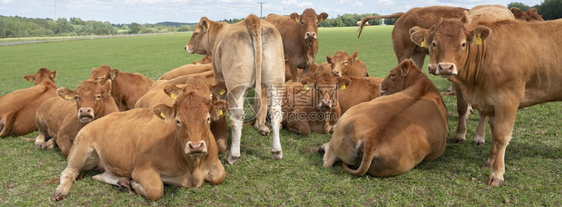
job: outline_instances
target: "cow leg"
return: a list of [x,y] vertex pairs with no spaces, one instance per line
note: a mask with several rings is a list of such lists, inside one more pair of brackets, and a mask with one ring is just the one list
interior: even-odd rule
[[321,147],[322,150],[324,150],[323,161],[323,167],[331,167],[338,161],[338,157],[330,146],[330,142],[323,144]]
[[453,140],[453,143],[463,143],[466,139],[466,126],[469,114],[470,114],[469,107],[468,103],[464,100],[462,93],[459,87],[455,84],[453,84],[453,87],[456,93],[457,105],[457,111],[459,116],[458,121],[455,137]]
[[492,135],[493,148],[495,148],[497,153],[494,161],[492,167],[492,171],[487,185],[496,186],[501,186],[504,180],[505,166],[504,160],[506,148],[510,141],[512,137],[512,131],[515,123],[518,106],[518,104],[506,104],[501,106],[496,105],[495,109],[495,121],[494,125],[495,129]]
[[[121,177],[114,175],[108,171],[103,172],[105,173],[98,174],[92,177],[95,180],[105,183],[122,187],[123,183],[123,177]],[[128,182],[128,179],[127,180]]]
[[211,126],[210,128],[216,140],[219,151],[219,153],[224,153],[222,152],[226,151],[228,138],[228,125],[226,121],[226,116],[222,116],[219,120],[211,122]]
[[213,185],[217,185],[222,183],[224,181],[226,174],[225,170],[223,166],[218,158],[212,167],[211,166],[205,178],[205,182],[206,181]]
[[[288,60],[288,65],[290,70],[291,76],[293,82],[298,82],[299,80],[299,78],[297,70],[298,69],[296,64],[291,60],[289,62]],[[304,76],[304,72],[303,70],[303,74]]]
[[478,126],[476,130],[476,134],[473,142],[473,146],[477,147],[479,146],[483,146],[485,142],[485,127],[486,119],[487,117],[479,112],[479,122]]
[[239,86],[232,89],[228,89],[228,93],[227,100],[230,106],[229,112],[230,116],[231,129],[232,135],[230,155],[227,159],[228,163],[232,165],[236,163],[240,156],[240,144],[242,132],[242,128],[244,117],[244,108],[243,110],[244,99],[247,93],[244,87]]
[[87,169],[92,168],[97,165],[99,160],[97,154],[93,155],[95,149],[91,146],[83,144],[85,145],[77,145],[73,150],[68,158],[67,166],[61,174],[60,178],[60,182],[59,186],[55,190],[55,192],[51,195],[51,199],[57,201],[62,200],[69,192],[72,186],[73,182],[79,174],[82,169]]
[[64,133],[59,133],[57,136],[56,143],[60,150],[62,154],[66,157],[68,157],[69,154],[72,146],[72,144],[68,135],[64,135]]
[[411,58],[414,62],[418,68],[423,68],[424,63],[426,55],[425,53],[418,52],[414,51],[411,56]]
[[280,83],[276,86],[270,86],[267,91],[268,96],[270,101],[270,117],[273,134],[272,132],[272,148],[271,152],[272,154],[272,158],[276,160],[283,158],[282,150],[279,133],[281,126],[281,121],[283,117],[281,106],[282,101],[282,97],[278,90],[282,90],[284,84]]
[[[488,159],[485,163],[483,167],[484,168],[490,168],[493,164],[496,158],[497,151],[496,146],[496,142],[495,142],[492,140],[491,152]],[[492,134],[493,136],[495,129],[495,117],[490,117],[489,119],[489,123]]]
[[294,121],[289,121],[287,125],[287,129],[290,131],[303,135],[308,135],[311,133],[311,129],[307,121],[296,120]]
[[152,201],[157,200],[162,197],[164,191],[164,187],[162,178],[161,178],[159,173],[153,169],[152,170],[147,163],[146,167],[137,167],[132,173],[132,177],[131,186],[135,191],[137,193],[143,196]]
[[0,132],[0,137],[3,138],[7,136],[11,130],[15,121],[15,114],[13,113],[9,113],[5,115],[6,118],[1,120],[0,122],[0,126],[2,126],[2,128]]

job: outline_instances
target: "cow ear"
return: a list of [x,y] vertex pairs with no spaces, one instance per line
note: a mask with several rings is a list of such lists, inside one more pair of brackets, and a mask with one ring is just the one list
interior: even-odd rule
[[164,93],[170,97],[171,98],[175,100],[176,100],[179,95],[183,92],[183,89],[178,87],[174,85],[166,85],[163,89]]
[[353,61],[358,61],[358,51],[355,51],[352,55]]
[[291,13],[293,14],[290,14],[290,18],[296,21],[297,22],[301,21],[300,20],[300,18],[299,14],[295,13]]
[[323,12],[319,15],[318,16],[318,21],[319,23],[327,19],[328,18],[328,14],[324,12]]
[[63,87],[56,89],[56,94],[60,97],[66,100],[70,101],[74,101],[78,99],[78,97],[75,92],[67,88]]
[[463,14],[460,18],[459,21],[460,19],[461,23],[466,24],[464,25],[469,24],[473,21],[472,20],[470,16],[469,17],[468,11],[465,10]]
[[217,100],[224,100],[226,99],[227,89],[224,81],[222,81],[218,83],[211,87],[211,91],[213,95],[213,98],[217,97]]
[[410,59],[406,59],[400,63],[400,67],[401,75],[403,76],[407,76],[409,72],[409,70],[411,66],[413,63]]
[[509,10],[512,12],[516,19],[520,19],[523,15],[523,13],[520,9],[516,7],[513,7]]
[[56,71],[52,71],[50,75],[50,78],[53,79],[56,77]]
[[333,63],[332,60],[333,58],[330,56],[326,56],[326,59],[328,63],[332,64]]
[[313,84],[313,80],[309,77],[306,77],[302,79],[301,78],[300,82],[306,90],[309,90],[311,85]]
[[349,78],[345,77],[341,77],[337,78],[338,82],[337,83],[337,89],[341,90],[345,90],[347,87],[348,86],[351,84],[351,80]]
[[428,30],[420,27],[418,26],[413,26],[409,31],[411,41],[412,41],[416,44],[421,47],[427,47],[427,43],[424,41],[427,39],[428,35]]
[[174,108],[171,107],[164,104],[160,104],[156,106],[153,109],[154,114],[159,118],[167,121],[172,119],[175,115],[175,113]]
[[481,42],[486,39],[491,33],[492,32],[491,29],[485,26],[479,25],[481,26],[476,27],[470,34],[469,36],[472,36],[472,40],[474,43],[479,45],[483,43]]
[[120,71],[117,69],[112,69],[110,73],[110,79],[113,80],[119,75]]
[[207,30],[209,27],[209,19],[206,17],[201,17],[199,24],[200,25],[202,29]]
[[33,82],[35,79],[34,75],[24,75],[24,79],[30,82]]
[[212,121],[216,121],[218,120],[225,115],[229,107],[229,105],[226,101],[222,100],[220,100],[212,104],[210,111],[210,113]]
[[[103,96],[106,97],[111,95],[112,87],[112,80],[108,80],[104,83],[106,84],[101,85],[103,93]],[[98,81],[97,83],[99,84],[102,83]]]

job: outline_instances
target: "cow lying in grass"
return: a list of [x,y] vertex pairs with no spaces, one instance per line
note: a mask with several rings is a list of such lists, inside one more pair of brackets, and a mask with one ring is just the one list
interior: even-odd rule
[[[337,160],[341,160],[346,171],[354,175],[361,176],[367,173],[374,176],[392,176],[402,174],[410,170],[423,160],[434,160],[441,156],[445,149],[448,128],[447,117],[447,112],[438,90],[429,79],[412,61],[408,59],[392,69],[380,86],[381,93],[386,95],[365,103],[357,105],[348,110],[336,123],[332,139],[320,148],[325,151],[323,167],[331,167]],[[348,166],[358,167],[353,169]]]
[[68,165],[61,175],[60,184],[51,196],[52,200],[61,200],[68,194],[73,183],[80,171],[96,168],[101,169],[105,172],[92,177],[96,180],[115,185],[121,185],[128,183],[139,194],[153,201],[161,198],[164,192],[164,184],[196,188],[206,181],[214,185],[222,183],[225,178],[225,171],[218,157],[218,151],[214,136],[210,130],[211,121],[220,119],[226,112],[228,105],[225,101],[212,102],[209,90],[204,93],[187,89],[167,90],[166,93],[171,96],[178,94],[172,107],[162,104],[151,109],[145,108],[135,109],[123,112],[114,113],[89,124],[80,131],[76,138],[75,143],[68,158]]

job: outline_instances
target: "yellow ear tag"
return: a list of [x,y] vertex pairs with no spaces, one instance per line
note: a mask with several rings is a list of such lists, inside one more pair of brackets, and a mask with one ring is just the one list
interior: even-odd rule
[[427,47],[426,43],[425,45],[425,40],[421,42],[421,47]]
[[52,73],[50,76],[51,78],[55,78],[55,77]]
[[481,45],[482,43],[482,38],[479,36],[477,36],[475,42],[477,45]]
[[341,90],[345,90],[346,89],[346,85],[341,85],[340,88]]
[[222,95],[226,93],[226,89],[225,91],[224,89],[220,91],[219,94]]
[[307,90],[309,90],[309,86],[307,85],[302,86]]
[[218,116],[222,116],[224,114],[223,111],[224,110],[219,110]]
[[164,114],[163,113],[162,111],[160,114],[160,115],[162,118],[166,118]]
[[33,79],[31,78],[28,79],[29,82],[33,82]]
[[176,98],[177,100],[177,95],[173,93],[170,95],[171,98],[175,100]]
[[294,20],[298,23],[300,21],[297,19]]
[[356,62],[358,59],[358,57],[356,57],[355,60]]
[[67,100],[71,100],[73,98],[71,96],[65,95],[64,99],[65,98]]

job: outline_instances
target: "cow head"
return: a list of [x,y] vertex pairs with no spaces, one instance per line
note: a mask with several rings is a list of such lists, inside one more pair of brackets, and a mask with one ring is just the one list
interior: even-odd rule
[[216,32],[218,27],[222,25],[222,24],[210,20],[206,17],[202,17],[199,23],[195,27],[191,37],[185,47],[185,51],[188,53],[193,54],[193,53],[206,55],[210,56],[210,53],[213,46],[210,40],[210,36],[214,35],[210,32]]
[[103,86],[101,82],[89,80],[84,80],[78,87],[75,91],[62,87],[56,90],[56,94],[66,100],[71,101],[75,101],[78,110],[77,117],[81,123],[88,123],[92,121],[101,116],[104,112],[106,103],[114,103],[114,99],[110,96],[111,80],[108,80]]
[[224,99],[226,95],[226,89],[225,82],[220,82],[214,85],[215,86],[210,86],[205,78],[201,76],[195,76],[187,79],[185,86],[180,88],[175,85],[171,84],[164,87],[163,89],[166,94],[174,100],[182,94],[192,92],[194,92],[203,96],[207,96],[211,101],[215,102],[221,99]]
[[323,12],[319,15],[316,13],[314,9],[310,8],[303,10],[302,16],[296,13],[291,13],[290,17],[297,22],[300,23],[301,30],[304,35],[304,39],[310,40],[317,39],[318,24],[326,19],[327,19],[328,15],[327,13]]
[[464,67],[468,57],[470,47],[476,48],[477,45],[481,45],[486,38],[491,34],[491,29],[485,26],[471,24],[471,19],[465,11],[463,16],[458,19],[445,19],[441,21],[428,30],[417,26],[413,27],[409,30],[411,40],[419,46],[428,48],[430,58],[430,62],[428,66],[429,73],[442,76],[447,78],[453,75],[458,75],[459,69]]
[[[228,103],[222,100],[214,102],[206,95],[202,95],[194,91],[189,91],[191,92],[183,93],[178,97],[177,97],[173,106],[171,107],[164,104],[157,105],[153,110],[156,116],[168,122],[173,121],[176,125],[176,135],[184,148],[184,153],[192,157],[200,157],[206,155],[211,144],[211,139],[215,140],[210,130],[210,125],[212,120],[217,120],[223,116],[224,116],[228,107]],[[170,96],[174,93],[167,92]]]
[[337,90],[345,90],[347,86],[351,83],[351,79],[344,77],[334,77],[334,75],[330,73],[323,73],[316,76],[314,80],[309,77],[305,77],[300,81],[303,86],[306,90],[315,89],[317,108],[322,111],[326,111],[332,108],[337,106]]
[[35,86],[36,85],[40,84],[43,80],[50,80],[54,82],[54,78],[56,77],[56,71],[50,71],[46,68],[40,68],[37,73],[33,75],[24,75],[24,79],[25,79],[30,82],[34,82]]
[[339,51],[334,54],[334,57],[326,56],[328,64],[329,63],[330,63],[332,71],[335,71],[334,74],[339,74],[347,74],[349,70],[353,70],[352,69],[358,60],[358,53],[357,51],[351,55],[348,54],[344,51]]
[[541,15],[539,15],[536,9],[537,8],[529,8],[526,12],[522,12],[519,8],[515,7],[513,7],[510,9],[513,14],[515,18],[524,21],[544,21],[544,20]]
[[112,69],[107,65],[103,65],[98,68],[92,68],[92,70],[89,80],[103,81],[110,80],[115,80],[115,78],[119,75],[120,71],[117,69]]
[[405,59],[397,66],[390,70],[389,74],[383,81],[379,86],[379,92],[383,95],[389,95],[401,91],[405,89],[409,86],[412,81],[410,77],[416,77],[416,73],[422,73],[420,69],[417,67],[413,61],[409,59]]

